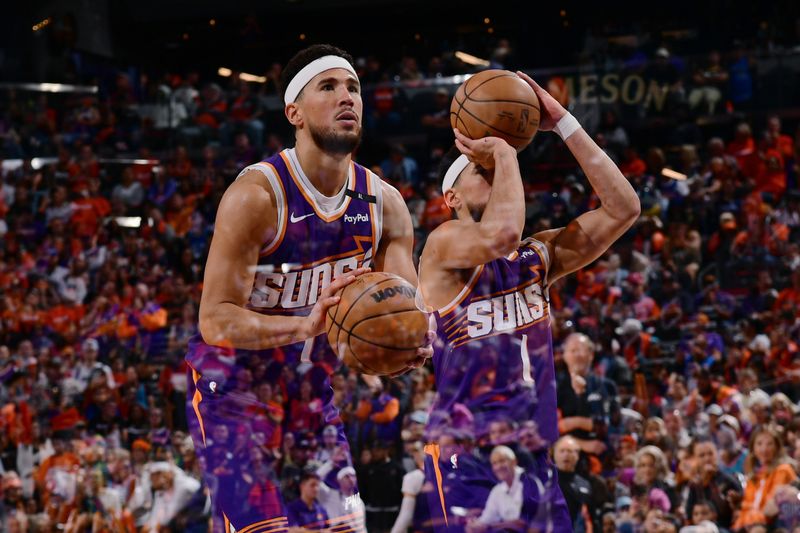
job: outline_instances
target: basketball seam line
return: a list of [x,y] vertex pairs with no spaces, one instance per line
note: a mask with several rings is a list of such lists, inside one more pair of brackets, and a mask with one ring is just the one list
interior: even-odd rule
[[484,103],[494,103],[498,102],[505,103],[513,103],[533,108],[540,112],[540,107],[530,103],[517,100],[509,99],[480,99],[467,96],[465,100],[469,100],[473,102]]
[[468,96],[466,92],[466,85],[464,91],[464,99],[460,101],[457,99],[458,94],[457,92],[454,96],[455,101],[458,103],[459,107],[458,111],[456,113],[456,127],[457,129],[460,121],[464,126],[466,135],[470,137],[470,133],[466,124],[460,117],[460,113],[463,108],[463,103],[467,100]]
[[[394,278],[382,280],[366,288],[351,302],[349,307],[343,316],[341,324],[337,323],[333,317],[331,321],[339,326],[339,331],[338,331],[335,345],[333,346],[335,355],[340,356],[338,352],[339,341],[342,329],[342,325],[357,301],[372,288],[380,285],[386,282],[392,281],[396,281],[396,278],[403,279],[399,276],[393,274]],[[352,348],[350,348],[349,339],[348,340],[348,347],[352,353]],[[340,302],[337,306],[337,316],[338,314],[338,306],[342,303]],[[363,363],[356,357],[356,358],[363,366]],[[348,336],[352,333],[348,332]],[[373,368],[369,370],[375,371]],[[346,287],[343,287],[343,292]]]
[[382,345],[366,339],[358,335],[354,335],[352,332],[358,325],[366,321],[381,317],[410,312],[419,311],[416,307],[407,309],[366,317],[353,324],[349,331],[351,331],[350,335],[356,337],[357,339],[381,348],[396,350],[400,351],[416,349],[417,347],[402,348],[400,347]]
[[491,129],[501,133],[507,136],[522,140],[527,140],[530,138],[527,136],[521,136],[512,134],[488,124],[480,118],[474,114],[470,112],[468,108],[463,108],[463,110],[477,121],[482,124]]
[[[495,79],[503,77],[517,77],[516,75],[509,73],[502,73],[504,74],[499,74],[488,79],[484,80],[470,92],[468,92],[468,84],[470,80],[465,81],[464,92],[468,99],[470,94],[478,89],[483,85]],[[469,78],[472,79],[474,78]]]

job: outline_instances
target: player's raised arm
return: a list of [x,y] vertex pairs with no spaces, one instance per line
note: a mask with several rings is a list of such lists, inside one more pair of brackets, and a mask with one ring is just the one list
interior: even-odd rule
[[[472,268],[509,254],[517,248],[524,225],[525,215],[524,193],[515,149],[498,137],[486,137],[476,140],[469,139],[456,130],[456,145],[466,158],[456,162],[447,173],[458,172],[455,176],[446,176],[444,181],[455,180],[459,183],[444,183],[443,188],[448,204],[457,213],[457,219],[445,222],[434,230],[428,238],[421,260],[437,269],[450,270]],[[465,198],[466,189],[485,189],[488,196],[482,215],[476,212],[481,206],[470,205]]]
[[546,91],[524,73],[517,74],[529,83],[536,93],[541,105],[541,120],[539,128],[543,131],[553,130],[561,136],[584,172],[601,202],[601,206],[578,217],[563,228],[548,230],[534,236],[546,244],[551,250],[552,263],[548,275],[548,282],[575,271],[592,262],[605,252],[638,219],[640,212],[640,203],[636,192],[614,163],[579,125],[575,119]]
[[263,175],[257,172],[245,174],[230,186],[220,202],[205,272],[204,283],[199,312],[199,329],[204,341],[211,345],[226,345],[242,349],[265,349],[301,341],[320,334],[324,328],[324,311],[339,301],[334,295],[340,288],[350,283],[367,269],[360,269],[331,283],[322,293],[310,315],[303,317],[283,317],[263,315],[246,308],[253,284],[262,243],[271,241],[277,226],[277,209],[273,196],[263,184]]

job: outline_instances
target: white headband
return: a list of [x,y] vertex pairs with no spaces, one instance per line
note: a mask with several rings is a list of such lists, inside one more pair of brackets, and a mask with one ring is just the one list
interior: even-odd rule
[[286,89],[284,98],[285,106],[294,102],[301,91],[315,76],[325,71],[336,68],[340,68],[350,71],[358,80],[358,77],[352,65],[345,59],[339,56],[329,55],[320,58],[311,62],[299,71],[291,80]]
[[468,158],[462,154],[453,162],[446,172],[442,185],[442,193],[444,194],[447,190],[451,189],[461,173],[469,163]]

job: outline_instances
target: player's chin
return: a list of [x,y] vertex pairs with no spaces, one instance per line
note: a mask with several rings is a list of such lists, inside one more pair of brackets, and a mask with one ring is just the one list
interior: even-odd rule
[[358,120],[350,119],[340,119],[335,121],[335,125],[334,129],[340,132],[353,134],[355,136],[360,136],[361,132],[361,125]]

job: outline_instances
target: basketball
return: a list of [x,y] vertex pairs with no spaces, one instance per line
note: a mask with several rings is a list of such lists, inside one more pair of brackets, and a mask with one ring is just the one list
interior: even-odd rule
[[415,303],[416,288],[400,276],[381,272],[362,274],[352,283],[337,293],[341,298],[340,302],[328,310],[326,317],[326,329],[330,345],[345,364],[363,373],[375,375],[389,375],[402,370],[416,358],[417,349],[423,344],[428,328],[428,316],[418,309]]
[[500,137],[520,151],[530,143],[538,129],[540,117],[540,107],[538,99],[533,89],[513,72],[502,70],[486,70],[472,76],[458,88],[451,103],[450,114],[451,126],[469,138],[476,139],[488,136]]

